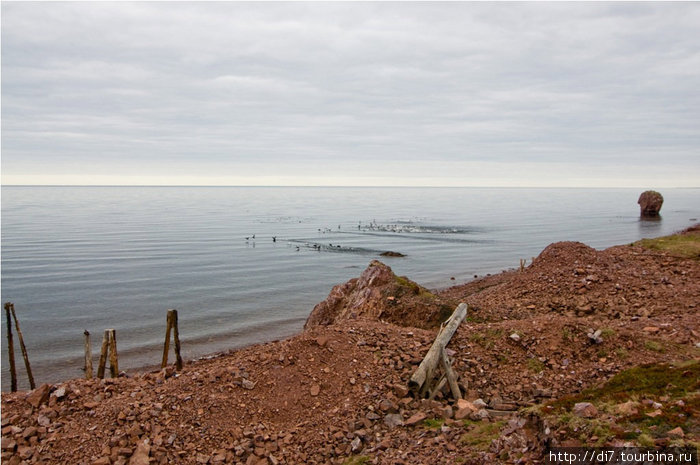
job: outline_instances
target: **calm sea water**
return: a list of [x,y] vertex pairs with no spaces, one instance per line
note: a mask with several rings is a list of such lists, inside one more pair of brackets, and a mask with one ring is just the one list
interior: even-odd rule
[[[178,309],[183,355],[188,359],[253,343],[285,337],[299,331],[313,306],[326,297],[332,286],[356,276],[382,251],[393,250],[408,256],[384,259],[396,272],[436,289],[519,265],[519,259],[535,256],[550,242],[576,239],[597,249],[681,230],[700,219],[700,189],[666,189],[661,221],[639,221],[637,201],[640,189],[317,188],[87,187],[2,187],[2,301],[15,303],[37,383],[54,382],[83,375],[83,329],[92,332],[95,366],[103,329],[116,328],[121,369],[131,370],[160,363],[167,308]],[[2,389],[10,388],[4,318],[2,332]],[[21,387],[27,387],[19,357]]]

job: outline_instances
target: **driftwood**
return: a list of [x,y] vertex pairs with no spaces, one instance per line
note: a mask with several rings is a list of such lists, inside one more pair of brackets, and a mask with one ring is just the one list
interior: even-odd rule
[[173,337],[175,346],[176,364],[176,369],[181,370],[183,365],[180,350],[180,346],[177,310],[171,309],[167,312],[166,325],[166,332],[162,359],[161,368],[165,368],[168,362],[168,358],[170,339],[171,329],[173,332]]
[[[423,395],[429,391],[431,382],[438,366],[443,358],[443,352],[446,346],[467,314],[467,305],[464,303],[460,303],[448,320],[446,320],[432,345],[421,363],[412,376],[409,382],[409,388],[414,394]],[[441,382],[444,387],[444,382]],[[445,378],[447,381],[447,374]]]
[[445,375],[454,399],[458,400],[462,398],[460,390],[457,381],[457,377],[453,370],[445,349],[445,347],[442,347],[441,359],[442,363],[442,367],[444,371]]
[[8,302],[4,305],[6,316],[7,337],[8,341],[8,349],[9,365],[11,377],[11,392],[17,392],[17,378],[15,364],[14,347],[12,331],[12,323],[11,318],[10,307],[12,304]]

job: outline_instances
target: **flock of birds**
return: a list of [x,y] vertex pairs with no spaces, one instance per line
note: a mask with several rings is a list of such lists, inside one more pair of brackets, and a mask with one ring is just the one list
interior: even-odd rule
[[[325,246],[315,243],[308,243],[304,243],[307,248],[311,248],[320,252]],[[253,243],[253,248],[255,245],[256,234],[252,234],[251,236],[246,236],[245,239],[246,244],[250,244],[251,240]],[[330,242],[327,247],[335,249],[340,249],[343,247],[340,245],[334,245]],[[275,243],[277,242],[277,236],[271,236],[272,242]],[[300,245],[295,246],[296,251],[300,251],[301,247]],[[321,229],[318,230],[323,232],[332,231],[328,228],[322,231]],[[337,228],[340,229],[340,224]]]

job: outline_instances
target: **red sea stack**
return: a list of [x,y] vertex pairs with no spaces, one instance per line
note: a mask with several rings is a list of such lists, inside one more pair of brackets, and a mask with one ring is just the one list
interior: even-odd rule
[[638,199],[638,203],[640,206],[640,212],[641,216],[646,217],[653,217],[658,216],[663,203],[663,197],[658,191],[649,190],[642,193]]

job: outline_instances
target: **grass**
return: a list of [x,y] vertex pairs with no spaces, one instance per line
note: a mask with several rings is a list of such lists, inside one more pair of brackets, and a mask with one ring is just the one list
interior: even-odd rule
[[444,424],[445,420],[443,419],[425,419],[423,423],[425,427],[433,429],[437,429],[441,427]]
[[[660,363],[640,365],[619,373],[602,386],[585,390],[580,393],[563,397],[532,409],[547,417],[552,427],[564,429],[568,437],[575,437],[585,443],[593,445],[604,445],[612,438],[633,441],[642,446],[653,444],[655,438],[663,438],[669,430],[681,426],[686,433],[700,431],[700,421],[696,413],[700,410],[700,360],[690,360],[682,363]],[[573,405],[579,402],[592,402],[601,414],[592,419],[576,417],[572,412]],[[624,415],[617,414],[618,405],[629,400],[638,402],[636,410]],[[645,404],[639,401],[643,399],[659,401],[659,405]]]
[[646,349],[661,353],[665,351],[664,347],[662,345],[655,341],[647,340],[649,341],[645,341],[644,345]]
[[504,331],[500,329],[487,329],[483,332],[477,332],[471,333],[468,337],[470,341],[480,345],[487,349],[492,349],[495,345],[495,341],[500,338],[504,335]]
[[483,451],[487,450],[493,440],[499,437],[500,431],[506,422],[502,420],[494,422],[473,422],[469,420],[464,420],[464,425],[469,429],[466,433],[462,435],[459,441],[462,445],[466,445],[473,449]]
[[536,358],[530,358],[527,363],[530,370],[535,373],[539,373],[543,371],[545,368],[545,364]]
[[677,257],[690,258],[700,260],[700,231],[694,231],[684,234],[678,234],[656,238],[644,239],[634,243],[648,249],[662,251]]

